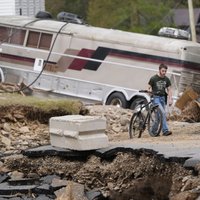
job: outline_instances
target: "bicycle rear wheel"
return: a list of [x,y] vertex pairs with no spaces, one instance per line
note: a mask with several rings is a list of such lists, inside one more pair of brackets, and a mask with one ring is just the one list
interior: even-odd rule
[[136,137],[140,138],[142,133],[144,130],[144,117],[141,112],[137,112],[139,113],[134,113],[131,118],[129,126],[129,137],[131,138]]
[[151,113],[148,119],[148,131],[151,136],[154,137],[158,136],[160,134],[162,127],[162,113],[158,105],[157,107],[153,107],[151,110]]

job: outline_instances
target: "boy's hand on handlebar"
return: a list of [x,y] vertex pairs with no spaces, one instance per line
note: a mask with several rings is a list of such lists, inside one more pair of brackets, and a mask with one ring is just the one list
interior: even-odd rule
[[149,94],[152,94],[152,90],[148,89],[150,90],[147,90]]
[[173,100],[171,99],[167,100],[169,101],[169,106],[172,106],[173,102]]

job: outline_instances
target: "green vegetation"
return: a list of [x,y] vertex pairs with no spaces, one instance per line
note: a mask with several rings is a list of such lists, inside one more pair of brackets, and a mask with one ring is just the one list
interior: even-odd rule
[[53,111],[58,110],[62,111],[62,113],[76,114],[79,114],[82,107],[83,106],[81,102],[79,101],[64,99],[43,99],[31,96],[22,96],[18,94],[4,94],[2,97],[0,94],[0,107],[14,107],[12,106],[19,107],[31,107],[34,109],[36,109],[45,112],[49,112]]
[[[121,1],[119,0],[109,0],[111,1],[103,0],[101,1],[95,0],[90,1],[88,12],[88,20],[90,24],[109,28],[109,27],[122,30],[135,32],[146,33],[151,33],[149,34],[157,33],[158,29],[163,26],[162,18],[168,13],[170,9],[169,5],[161,1],[151,0],[145,1],[147,0],[134,0],[136,1],[128,0]],[[115,3],[113,6],[113,1]],[[95,12],[98,11],[98,14]]]
[[85,19],[86,19],[87,14],[88,4],[89,0],[46,0],[46,10],[49,12],[56,18],[56,17],[58,13],[63,11],[67,12],[71,12],[72,13],[77,14]]
[[[56,19],[57,14],[62,11],[69,12],[77,14],[81,16],[85,19],[87,23],[91,25],[100,27],[118,29],[128,31],[145,33],[150,34],[157,34],[158,30],[163,26],[174,26],[171,21],[172,13],[172,9],[181,8],[187,8],[187,1],[183,0],[122,0],[124,1],[118,0],[46,0],[46,10],[53,14]],[[200,7],[200,1],[193,0],[194,7]]]

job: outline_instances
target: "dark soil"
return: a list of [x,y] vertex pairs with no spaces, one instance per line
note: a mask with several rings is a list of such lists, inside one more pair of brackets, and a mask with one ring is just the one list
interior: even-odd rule
[[[39,110],[33,110],[29,107],[23,108],[10,107],[1,109],[0,117],[1,123],[1,137],[5,137],[12,143],[0,141],[1,154],[2,153],[0,169],[0,173],[16,171],[23,173],[25,177],[29,177],[34,173],[40,176],[50,175],[55,174],[66,180],[71,180],[85,185],[87,191],[96,188],[100,189],[105,198],[112,200],[144,200],[148,199],[161,200],[195,200],[198,196],[198,192],[193,192],[198,190],[200,179],[198,175],[200,167],[192,170],[185,169],[182,165],[182,160],[167,160],[153,152],[141,150],[134,153],[128,153],[119,152],[113,159],[103,160],[100,157],[94,156],[89,157],[84,160],[70,160],[66,158],[54,157],[29,158],[24,156],[19,158],[16,154],[20,154],[20,150],[31,147],[43,145],[49,143],[48,134],[48,121],[51,116],[68,114],[58,110],[52,113],[44,113]],[[29,132],[17,132],[19,128],[24,126],[28,127]],[[29,141],[29,144],[16,142],[23,136],[24,142]],[[14,156],[4,156],[10,154]],[[104,106],[101,111],[104,112]],[[195,169],[195,175],[192,174]],[[106,133],[109,134],[109,129]]]

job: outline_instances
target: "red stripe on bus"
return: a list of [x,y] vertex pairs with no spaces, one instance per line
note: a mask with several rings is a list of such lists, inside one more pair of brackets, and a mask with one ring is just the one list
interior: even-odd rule
[[[68,68],[68,69],[79,70],[79,71],[83,69],[88,61],[88,60],[81,59],[77,58],[75,58],[72,62]],[[94,50],[86,49],[81,49],[81,52],[80,50],[77,56],[88,58],[91,58],[94,52],[95,52]]]
[[2,53],[0,53],[0,57],[8,59],[15,59],[13,60],[28,62],[33,63],[35,59],[31,58],[24,57],[13,55],[6,54]]

